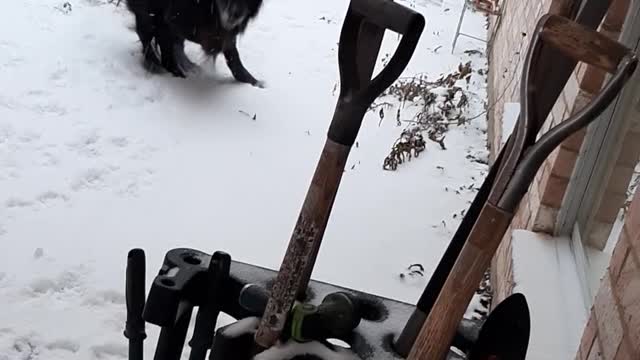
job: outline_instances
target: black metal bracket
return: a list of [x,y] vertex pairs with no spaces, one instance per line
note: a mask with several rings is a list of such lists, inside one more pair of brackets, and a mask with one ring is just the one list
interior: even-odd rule
[[[190,248],[177,248],[166,253],[163,263],[150,288],[141,316],[142,322],[133,322],[139,329],[129,329],[128,333],[144,333],[145,322],[162,328],[153,360],[179,360],[183,352],[189,326],[194,309],[198,308],[193,334],[190,343],[190,360],[204,360],[208,349],[212,348],[209,360],[250,360],[255,355],[250,353],[253,334],[266,304],[268,291],[277,274],[274,270],[232,260],[225,252],[217,252],[211,255]],[[391,360],[404,359],[394,351],[394,341],[414,310],[414,305],[318,281],[311,280],[305,297],[301,303],[312,309],[316,321],[313,326],[302,327],[298,329],[316,349],[320,346],[326,354],[346,351],[361,359]],[[478,337],[483,322],[464,319],[453,345],[467,351]],[[324,305],[325,313],[335,309],[341,294],[347,303],[357,303],[357,316],[342,322],[316,320],[321,318]],[[291,346],[296,343],[300,349],[299,334],[288,333],[283,345],[269,350],[273,352],[281,350],[291,354]],[[219,313],[225,313],[237,321],[214,330]],[[130,288],[126,294],[140,294],[140,286],[144,292],[144,282],[136,281],[137,288]],[[349,349],[333,345],[329,339],[337,339],[349,345]],[[130,354],[129,360],[142,360],[142,351]],[[335,319],[348,318],[344,304],[337,307],[343,311]],[[137,318],[132,312],[140,312],[140,304],[131,308],[132,318]],[[299,354],[294,359],[309,359],[310,354]],[[464,359],[452,352],[449,359]],[[142,339],[131,347],[141,348]],[[323,326],[327,331],[319,333],[316,329]],[[334,334],[328,339],[323,337],[329,333]],[[128,271],[128,277],[136,274]],[[134,249],[139,256],[140,249]]]

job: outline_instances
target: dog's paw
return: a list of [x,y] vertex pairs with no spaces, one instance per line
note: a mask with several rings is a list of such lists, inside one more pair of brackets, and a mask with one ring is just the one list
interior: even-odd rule
[[264,89],[267,87],[266,82],[262,80],[256,80],[252,85],[259,88]]
[[201,73],[201,70],[199,66],[192,62],[183,54],[182,56],[177,56],[176,59],[176,64],[179,69],[187,76],[197,75]]
[[177,68],[171,70],[169,70],[171,74],[175,77],[181,78],[185,78],[187,77],[185,73],[181,70]]
[[176,64],[167,64],[166,61],[163,65],[164,68],[175,77],[184,78],[186,78],[186,75],[184,71]]
[[202,68],[196,65],[196,66],[185,69],[185,71],[184,72],[187,77],[196,77],[200,76],[203,72]]
[[143,59],[142,64],[143,68],[148,72],[152,74],[160,74],[164,72],[166,70],[158,63],[156,63],[152,61],[148,61],[147,59]]

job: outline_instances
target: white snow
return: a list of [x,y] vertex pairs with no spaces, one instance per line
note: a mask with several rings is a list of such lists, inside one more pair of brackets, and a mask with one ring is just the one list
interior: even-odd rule
[[505,103],[503,109],[502,126],[501,147],[505,144],[508,138],[512,133],[515,128],[518,118],[520,114],[520,103],[512,103]]
[[232,337],[237,337],[241,335],[253,332],[257,329],[260,321],[260,319],[256,317],[248,317],[237,321],[229,325],[229,327],[224,330],[225,335]]
[[587,319],[577,267],[568,237],[554,237],[525,230],[515,230],[512,235],[513,269],[515,286],[513,291],[522,293],[526,296],[531,316],[531,333],[527,358],[538,360],[569,359],[575,356],[583,329]]
[[[0,360],[37,359],[57,360],[118,359],[126,358],[124,280],[127,251],[142,246],[147,254],[147,285],[158,271],[166,251],[176,247],[193,247],[210,253],[222,249],[238,260],[278,269],[323,144],[337,98],[337,43],[348,0],[266,0],[262,13],[239,41],[240,54],[247,68],[268,86],[262,89],[235,83],[221,58],[216,68],[191,44],[187,52],[206,71],[190,80],[148,74],[141,68],[138,38],[131,28],[133,21],[122,3],[119,8],[105,0],[74,0],[67,7],[62,0],[23,0],[4,4],[0,22],[0,162]],[[314,278],[414,303],[460,221],[459,214],[476,194],[473,190],[444,191],[481,183],[487,166],[469,160],[466,155],[486,152],[484,116],[448,133],[446,152],[430,141],[422,155],[392,172],[382,171],[382,161],[402,129],[390,115],[380,124],[377,114],[369,113],[351,153],[314,274]],[[426,72],[432,79],[455,70],[460,62],[473,61],[474,69],[487,68],[485,57],[464,55],[465,49],[483,49],[485,43],[461,38],[453,55],[449,52],[463,0],[448,0],[435,7],[430,0],[399,1],[425,14],[428,23],[413,59],[403,76]],[[470,117],[482,112],[486,84],[477,73],[470,84]],[[412,262],[425,265],[425,277],[404,282],[398,275]],[[484,36],[485,17],[468,12],[464,26]],[[398,36],[387,32],[378,63],[397,46]],[[151,356],[159,331],[150,325],[144,351]]]

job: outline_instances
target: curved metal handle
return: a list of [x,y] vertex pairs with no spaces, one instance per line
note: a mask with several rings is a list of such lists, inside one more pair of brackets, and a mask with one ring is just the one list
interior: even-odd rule
[[[340,94],[328,135],[332,141],[345,145],[350,146],[354,143],[363,118],[367,110],[373,101],[400,76],[409,62],[417,45],[425,25],[425,20],[422,15],[402,5],[395,3],[390,0],[352,0],[346,16],[340,36],[339,59],[339,66],[341,82]],[[386,67],[373,79],[361,79],[362,74],[358,67],[368,60],[363,58],[364,54],[372,47],[379,47],[381,39],[372,38],[369,33],[362,31],[362,26],[366,23],[377,26],[383,31],[387,29],[403,34],[400,44]]]
[[[604,111],[624,85],[635,69],[637,60],[633,52],[621,44],[603,35],[560,16],[547,14],[539,20],[523,65],[520,97],[521,101],[521,112],[516,127],[507,144],[512,148],[500,165],[500,170],[490,196],[490,202],[507,211],[515,207],[520,200],[516,194],[523,195],[526,190],[517,188],[522,186],[527,187],[526,179],[511,179],[518,173],[535,174],[538,168],[553,149],[574,132],[594,121],[597,116]],[[564,55],[600,68],[614,74],[608,84],[584,110],[568,119],[541,138],[546,140],[544,144],[535,143],[538,130],[546,119],[546,114],[538,114],[537,98],[539,91],[535,85],[537,73],[535,71],[543,44],[549,44],[563,53]],[[535,154],[536,161],[530,159],[523,163],[525,151],[528,156]]]
[[586,106],[580,111],[562,122],[544,134],[526,153],[518,165],[498,205],[502,209],[508,211],[514,210],[523,196],[539,168],[551,152],[572,134],[594,121],[612,102],[635,71],[638,61],[636,55],[625,55],[621,61],[618,69],[612,78],[607,83],[602,91]]
[[425,23],[423,17],[414,11],[402,5],[395,3],[391,0],[351,0],[351,8],[354,12],[363,17],[369,22],[378,26],[381,28],[390,30],[404,35],[413,31],[412,27],[416,21]]

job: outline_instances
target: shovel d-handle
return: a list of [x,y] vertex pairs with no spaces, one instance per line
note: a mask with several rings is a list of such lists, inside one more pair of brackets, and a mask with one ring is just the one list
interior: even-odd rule
[[[339,51],[340,93],[328,134],[329,139],[342,145],[351,146],[355,141],[365,114],[372,102],[399,77],[406,67],[412,57],[425,25],[425,19],[421,14],[389,0],[352,0],[345,19],[341,33]],[[365,80],[361,78],[362,74],[358,68],[367,59],[362,58],[369,47],[380,46],[372,42],[379,41],[369,37],[367,33],[359,31],[365,22],[376,26],[384,30],[388,29],[403,35],[401,41],[386,67],[374,78],[370,79],[373,68]]]
[[[272,347],[281,336],[291,309],[295,301],[307,285],[315,262],[350,150],[358,134],[364,115],[373,101],[401,75],[411,58],[425,25],[424,16],[389,0],[351,0],[341,31],[338,57],[341,83],[340,92],[325,144],[276,279],[271,289],[269,299],[255,335],[256,352]],[[379,34],[388,29],[398,32],[403,35],[398,47],[388,64],[375,78],[371,79],[378,51],[382,38]],[[373,26],[378,31],[371,31]]]

